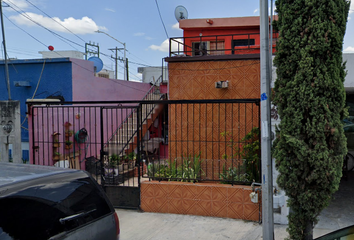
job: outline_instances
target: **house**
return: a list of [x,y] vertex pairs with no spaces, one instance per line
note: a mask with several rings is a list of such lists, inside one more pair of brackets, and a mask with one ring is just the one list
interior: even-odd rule
[[[64,101],[68,102],[73,101],[98,101],[121,100],[140,100],[150,88],[150,84],[135,82],[128,82],[119,80],[97,77],[95,75],[93,62],[75,58],[44,58],[42,59],[10,60],[9,65],[10,86],[12,99],[20,101],[21,129],[21,136],[23,155],[24,160],[29,160],[30,156],[30,141],[28,129],[32,129],[28,124],[26,100]],[[0,100],[8,100],[8,95],[5,81],[0,81]],[[4,61],[0,62],[0,74],[5,75]]]
[[[180,21],[180,27],[183,31],[183,38],[170,38],[170,44],[174,43],[178,45],[165,60],[168,64],[169,78],[169,100],[222,99],[260,99],[260,46],[259,17],[242,17],[240,18],[208,19],[184,19]],[[259,124],[259,116],[257,107],[250,111],[251,105],[243,110],[237,111],[224,117],[228,127],[212,135],[219,135],[223,132],[233,132],[233,140],[240,139]],[[176,132],[188,130],[174,124],[180,121],[181,114],[174,114],[173,106],[170,111],[169,134],[171,152],[177,157],[183,153],[174,150],[179,148],[179,143],[175,142]],[[202,151],[198,148],[194,148],[193,155],[201,151],[201,158],[207,158],[211,156],[217,159],[221,159],[225,146],[221,145],[215,148]],[[234,120],[247,114],[253,117],[246,120]],[[214,137],[210,135],[204,138],[206,142],[211,141]],[[201,128],[208,128],[209,121],[201,124]],[[275,40],[278,35],[274,33]],[[234,125],[230,128],[232,120]],[[178,129],[173,129],[174,125]]]
[[167,67],[153,66],[149,67],[138,67],[137,72],[141,74],[142,74],[142,82],[147,83],[161,82],[166,83],[168,82],[168,72]]
[[[165,59],[168,63],[169,77],[169,100],[215,99],[260,99],[260,50],[259,17],[239,17],[241,18],[191,19],[184,19],[180,21],[180,27],[183,31],[183,38],[170,38],[170,46],[177,45],[170,53],[169,57]],[[222,128],[210,123],[215,121],[214,116],[199,124],[201,129],[207,129],[202,136],[198,136],[197,141],[188,135],[174,134],[180,132],[188,132],[192,125],[189,121],[184,119],[181,113],[188,112],[188,107],[177,107],[177,112],[172,105],[169,124],[170,156],[177,157],[183,153],[188,146],[193,155],[200,151],[202,160],[211,158],[219,162],[225,156],[232,154],[227,149],[228,144],[220,144],[224,139],[217,136],[221,133],[233,132],[232,143],[237,142],[255,127],[259,126],[259,115],[256,109],[252,111],[230,111],[223,115],[223,110],[228,107],[226,103],[225,106],[221,105],[221,114],[206,106],[205,108],[214,115],[218,115],[219,119],[224,119]],[[354,106],[353,88],[354,84],[354,74],[351,67],[354,63],[354,54],[343,54],[343,60],[347,62],[348,73],[344,84],[347,94],[347,104]],[[274,217],[274,222],[286,224],[289,209],[285,206],[286,198],[283,191],[274,198],[274,208],[278,210]],[[212,171],[214,177],[219,178],[220,168],[216,165],[210,164],[206,166],[207,171]],[[272,113],[272,123],[273,131],[280,120],[277,116],[276,110],[273,106]],[[272,51],[274,54],[278,33],[274,32],[272,36]],[[276,180],[278,172],[273,168],[273,185],[277,187]],[[273,67],[272,85],[276,79],[275,68]],[[238,115],[250,117],[239,121]],[[201,110],[197,109],[195,115],[200,115]],[[202,138],[203,143],[195,146],[195,142],[200,142]],[[183,121],[187,124],[174,124]],[[190,146],[186,144],[183,142],[190,142]],[[226,161],[226,167],[231,164]],[[354,111],[349,110],[352,116]]]

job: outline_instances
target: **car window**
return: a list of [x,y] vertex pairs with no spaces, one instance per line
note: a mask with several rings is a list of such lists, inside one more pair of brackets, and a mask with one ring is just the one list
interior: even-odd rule
[[104,198],[102,193],[88,176],[84,178],[74,179],[67,178],[55,181],[38,184],[13,192],[5,197],[0,198],[0,228],[1,226],[0,236],[7,234],[14,239],[45,239],[65,231],[69,231],[95,220],[110,213],[111,209]]

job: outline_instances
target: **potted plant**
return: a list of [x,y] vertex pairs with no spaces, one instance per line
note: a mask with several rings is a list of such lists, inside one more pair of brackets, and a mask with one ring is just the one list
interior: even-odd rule
[[58,152],[54,152],[53,155],[53,160],[60,160],[61,154]]
[[60,147],[60,144],[59,139],[55,138],[54,138],[53,142],[54,140],[53,145],[53,147]]
[[60,147],[59,137],[60,133],[56,132],[55,132],[52,134],[53,138],[53,147],[58,148],[56,147]]
[[72,124],[69,122],[65,122],[64,125],[65,128],[69,128]]
[[134,168],[135,166],[136,160],[136,156],[135,152],[132,152],[127,155],[128,164],[129,168]]
[[73,134],[73,130],[66,130],[65,133],[65,137],[71,137]]
[[69,140],[68,139],[65,143],[65,149],[71,149],[73,146],[73,142]]
[[118,175],[118,173],[123,171],[122,165],[119,157],[117,154],[112,154],[111,156],[110,154],[109,161],[109,168],[113,169],[115,173],[115,175]]

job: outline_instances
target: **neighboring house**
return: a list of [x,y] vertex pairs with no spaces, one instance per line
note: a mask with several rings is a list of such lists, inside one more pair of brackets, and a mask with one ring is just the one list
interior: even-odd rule
[[159,66],[153,67],[138,67],[137,72],[141,74],[142,74],[142,82],[147,83],[162,82],[168,82],[168,71],[167,67],[157,67]]
[[[22,150],[28,151],[30,149],[29,140],[26,100],[29,99],[57,99],[61,101],[108,101],[131,100],[141,100],[150,88],[150,84],[134,82],[128,82],[120,80],[110,79],[99,77],[95,77],[93,62],[74,58],[51,58],[46,59],[9,60],[9,72],[11,92],[11,99],[20,101],[22,130],[21,134],[22,146]],[[7,100],[8,96],[6,84],[6,81],[0,81],[0,100]],[[0,75],[5,76],[3,60],[0,64]]]
[[[165,59],[168,63],[169,77],[169,99],[174,100],[209,99],[260,99],[260,50],[259,17],[240,17],[238,18],[194,19],[185,19],[180,21],[179,25],[183,32],[183,38],[170,38],[170,44],[179,46],[170,51],[170,55]],[[176,157],[182,153],[177,149],[183,149],[177,143],[174,133],[188,130],[188,126],[179,126],[174,123],[183,120],[179,118],[179,112],[171,108],[170,113],[169,131],[170,157],[174,152]],[[344,84],[347,94],[347,104],[354,106],[354,74],[351,67],[354,63],[354,54],[343,54],[343,60],[347,62],[348,73]],[[286,198],[282,192],[274,198],[275,208],[279,208],[280,212],[275,214],[275,223],[287,223],[287,215],[289,210],[285,205]],[[221,159],[220,152],[223,154],[224,148],[218,147],[201,149],[196,147],[194,152],[203,151],[201,154],[207,156],[213,153],[213,159]],[[240,134],[244,136],[254,124],[249,119],[245,122],[234,121],[236,128],[247,129]],[[272,108],[272,122],[273,132],[275,126],[280,120],[277,115],[276,108]],[[203,141],[214,142],[219,132],[204,137]],[[273,33],[272,51],[274,54],[278,33]],[[256,122],[260,120],[257,112],[244,113],[245,115],[256,116]],[[278,186],[275,181],[278,174],[274,168],[273,174],[274,186]],[[209,122],[200,123],[202,129],[208,129]],[[273,67],[272,85],[276,79],[275,68]],[[238,129],[229,128],[224,131],[233,131]],[[187,134],[184,138],[184,142],[189,139]],[[352,116],[354,116],[354,110],[349,110]],[[225,88],[220,88],[216,86],[228,86]]]
[[[177,50],[172,50],[167,58],[169,75],[169,100],[222,99],[260,99],[260,62],[259,17],[243,17],[241,18],[213,19],[185,19],[180,21],[180,26],[183,30],[183,38],[170,38],[170,44],[178,44]],[[259,125],[259,117],[258,108],[249,107],[221,117],[226,119],[228,128],[222,129],[214,128],[215,133],[202,137],[204,142],[213,142],[217,136],[224,132],[234,132],[233,139],[242,139],[254,127]],[[183,121],[179,110],[175,111],[175,106],[171,106],[169,117],[169,138],[170,156],[173,158],[185,154],[175,149],[182,149],[176,140],[177,135],[173,133],[188,130],[188,124],[181,126],[174,123]],[[220,144],[212,148],[195,147],[192,155],[201,152],[201,158],[223,159],[221,155],[225,154],[225,144]],[[200,122],[200,128],[210,128],[210,121]],[[194,114],[196,119],[202,117],[197,110]],[[185,138],[182,142],[187,140],[189,136],[185,135],[180,137]],[[206,111],[213,113],[211,105]],[[253,116],[246,119],[242,118],[246,115]],[[214,174],[217,178],[219,174]],[[189,110],[184,109],[180,112]]]

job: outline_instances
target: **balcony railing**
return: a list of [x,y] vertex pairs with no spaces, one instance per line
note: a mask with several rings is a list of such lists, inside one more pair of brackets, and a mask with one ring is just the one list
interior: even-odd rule
[[[169,51],[169,57],[187,57],[191,56],[193,57],[222,55],[245,54],[260,54],[260,33],[249,33],[247,34],[214,35],[188,37],[170,38]],[[278,33],[274,31],[273,36],[273,52],[275,51],[275,47],[277,40]]]

